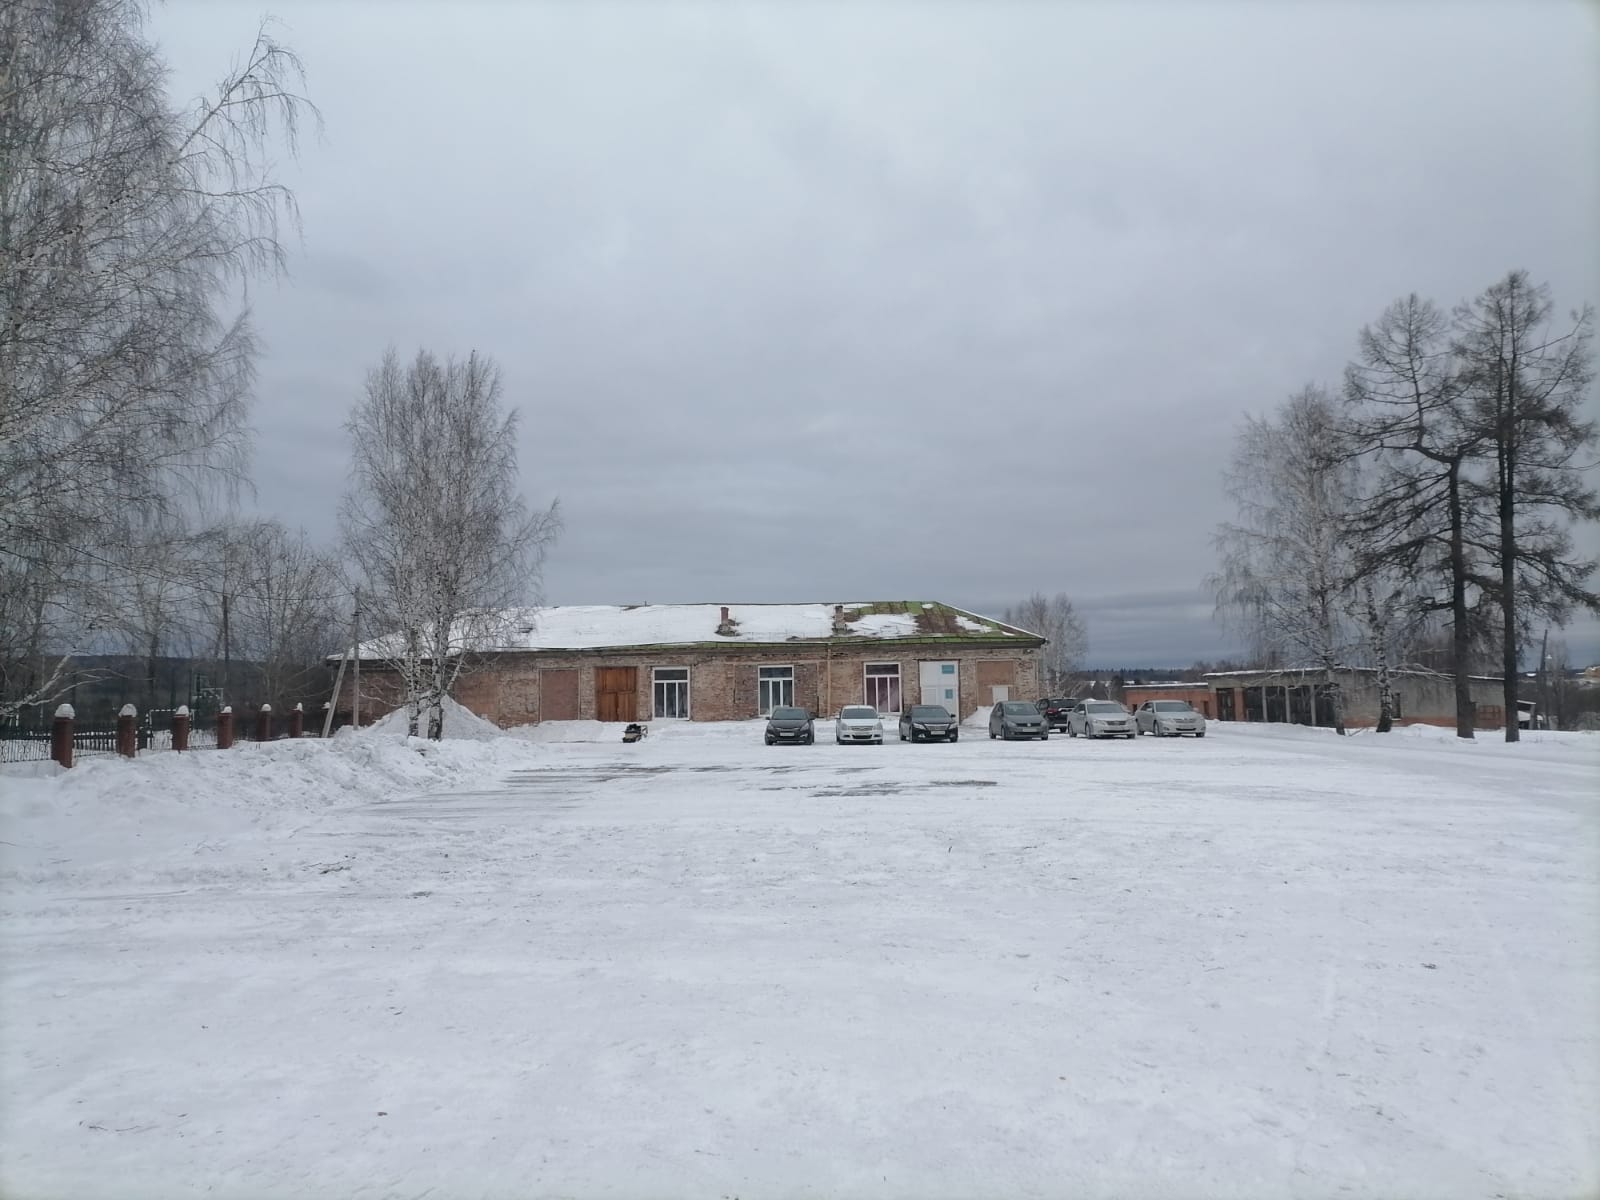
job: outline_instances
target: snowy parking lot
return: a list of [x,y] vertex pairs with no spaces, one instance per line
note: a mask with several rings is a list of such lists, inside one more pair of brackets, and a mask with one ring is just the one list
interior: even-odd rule
[[1214,724],[1206,741],[998,743],[973,728],[955,745],[843,746],[765,747],[758,724],[668,726],[627,747],[598,725],[424,748],[375,734],[82,765],[66,775],[2,775],[0,1193],[8,1197],[523,1196],[1570,1196],[1600,1188],[1600,957],[1596,794],[1600,736],[1537,734],[1519,747],[1419,730],[1339,739],[1324,731]]

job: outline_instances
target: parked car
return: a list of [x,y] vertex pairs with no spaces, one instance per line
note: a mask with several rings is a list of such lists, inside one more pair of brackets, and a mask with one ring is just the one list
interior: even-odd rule
[[884,731],[881,716],[874,707],[862,705],[843,706],[836,720],[835,735],[836,743],[861,742],[882,745],[884,738]]
[[959,735],[959,722],[947,709],[937,705],[914,705],[902,712],[899,719],[899,736],[901,741],[909,740],[913,742],[938,739],[956,743]]
[[994,705],[989,718],[989,735],[991,739],[1037,738],[1047,741],[1050,728],[1041,712],[1029,701],[1002,701]]
[[807,709],[796,707],[774,707],[770,713],[765,732],[765,743],[770,746],[778,742],[809,744],[814,743],[814,717]]
[[1070,713],[1068,731],[1070,737],[1082,735],[1089,738],[1106,737],[1125,737],[1132,739],[1136,737],[1136,726],[1133,718],[1123,706],[1112,701],[1096,700],[1085,700],[1076,705]]
[[1035,706],[1042,715],[1052,730],[1066,730],[1071,709],[1079,702],[1075,699],[1052,697],[1038,700]]
[[1173,700],[1153,700],[1145,703],[1137,709],[1135,714],[1137,733],[1152,733],[1157,736],[1181,736],[1188,733],[1203,738],[1206,733],[1205,717],[1186,702]]

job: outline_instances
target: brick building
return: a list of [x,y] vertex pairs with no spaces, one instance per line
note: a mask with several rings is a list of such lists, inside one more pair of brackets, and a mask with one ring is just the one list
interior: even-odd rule
[[[1323,693],[1323,671],[1319,668],[1281,669],[1208,673],[1205,678],[1215,698],[1217,719],[1329,726],[1333,724],[1331,707]],[[1391,670],[1397,723],[1455,726],[1454,682],[1449,675],[1415,670]],[[1376,725],[1379,709],[1376,669],[1343,667],[1335,671],[1344,706],[1346,726],[1359,727]],[[1505,726],[1501,678],[1475,675],[1468,680],[1476,709],[1478,728],[1487,729]]]
[[[455,699],[476,713],[503,726],[554,720],[646,721],[656,719],[730,720],[756,718],[777,705],[797,705],[829,717],[845,704],[867,703],[892,714],[908,703],[939,703],[964,717],[1001,699],[1037,699],[1041,637],[995,620],[934,602],[873,602],[844,604],[561,606],[508,613],[507,634],[458,682]],[[384,665],[376,643],[365,643],[362,654],[362,716],[371,721],[400,703],[398,676]],[[350,712],[352,680],[346,675],[338,708]]]

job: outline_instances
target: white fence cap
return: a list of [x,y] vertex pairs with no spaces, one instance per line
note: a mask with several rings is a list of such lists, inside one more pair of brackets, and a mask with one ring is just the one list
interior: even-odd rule
[[220,714],[225,714],[232,715],[233,710],[231,705],[226,705],[220,710]]
[[124,717],[132,717],[137,716],[137,710],[135,705],[131,703],[125,703],[119,711],[119,716]]
[[294,707],[294,711],[299,712],[303,712],[303,703],[297,702]]
[[67,719],[71,719],[75,718],[75,711],[73,706],[69,703],[61,703],[55,711],[55,717],[59,719],[63,718]]
[[174,711],[174,717],[190,717],[190,711],[188,705],[179,705]]
[[261,704],[260,712],[265,713],[272,713],[272,706],[268,703]]

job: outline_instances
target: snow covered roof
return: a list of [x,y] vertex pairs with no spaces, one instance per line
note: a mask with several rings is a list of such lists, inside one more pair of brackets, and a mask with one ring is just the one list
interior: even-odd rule
[[[910,601],[837,603],[750,604],[579,605],[516,609],[497,614],[499,630],[490,651],[544,651],[697,645],[767,645],[806,642],[846,645],[870,641],[916,640],[1010,642],[1023,646],[1043,645],[1040,636],[986,617],[936,602]],[[381,657],[381,639],[362,643],[362,658]]]

